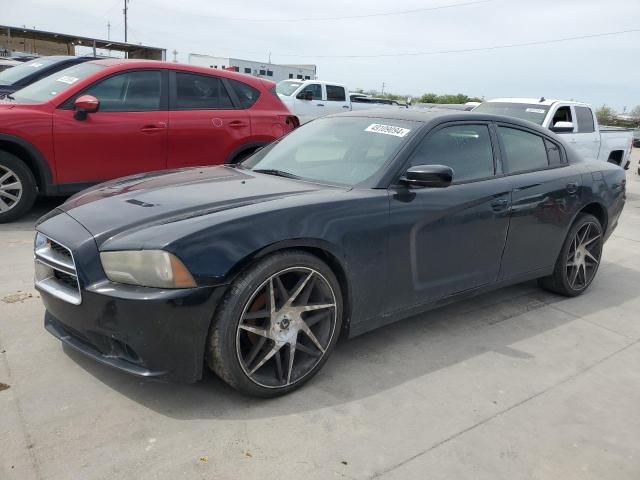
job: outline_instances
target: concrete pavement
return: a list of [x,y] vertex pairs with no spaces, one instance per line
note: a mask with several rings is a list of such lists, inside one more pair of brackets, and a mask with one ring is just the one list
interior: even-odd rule
[[66,351],[42,327],[43,308],[32,286],[32,220],[55,204],[50,201],[39,204],[40,211],[20,223],[0,226],[0,382],[9,386],[0,392],[0,479],[286,479],[374,478],[393,479],[593,479],[638,480],[640,474],[640,181],[636,172],[639,151],[628,174],[628,201],[620,226],[605,247],[603,264],[588,294],[568,300],[539,290],[534,283],[511,287],[395,324],[341,344],[320,374],[304,388],[287,397],[266,401],[242,397],[211,374],[196,385],[163,384],[138,379],[99,365],[75,353]]

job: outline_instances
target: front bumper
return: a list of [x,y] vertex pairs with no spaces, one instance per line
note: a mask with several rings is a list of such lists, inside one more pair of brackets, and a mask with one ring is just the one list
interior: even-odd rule
[[[226,290],[226,285],[201,287],[189,289],[159,289],[120,284],[107,280],[100,263],[98,248],[92,235],[69,215],[60,212],[45,219],[36,227],[39,231],[69,251],[67,270],[75,279],[73,285],[77,290],[73,297],[61,294],[58,288],[49,288],[43,282],[35,282],[45,306],[45,328],[66,345],[102,363],[139,376],[190,382],[199,380],[202,376],[207,338],[217,304]],[[55,266],[64,263],[59,256],[48,263]],[[36,251],[37,262],[42,255]],[[57,278],[57,286],[62,285]]]
[[153,290],[106,283],[83,290],[83,301],[81,305],[73,305],[42,291],[41,295],[46,309],[45,318],[45,328],[66,345],[90,357],[99,362],[132,374],[144,377],[156,377],[173,381],[192,382],[199,380],[202,376],[207,337],[216,306],[224,291],[223,287],[211,287],[188,290]]

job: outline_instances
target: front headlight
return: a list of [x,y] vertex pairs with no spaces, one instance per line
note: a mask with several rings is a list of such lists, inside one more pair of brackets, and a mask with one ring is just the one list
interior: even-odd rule
[[123,251],[101,252],[100,256],[103,268],[109,280],[120,283],[159,288],[186,288],[197,287],[191,274],[179,259],[171,253],[160,250],[141,250],[139,251]]

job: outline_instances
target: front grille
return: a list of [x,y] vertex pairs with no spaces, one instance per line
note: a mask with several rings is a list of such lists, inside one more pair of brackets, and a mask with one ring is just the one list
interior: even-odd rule
[[79,305],[82,300],[75,264],[71,250],[58,242],[37,231],[35,242],[35,287],[72,304]]
[[72,288],[77,289],[78,287],[78,282],[76,277],[74,276],[61,271],[55,271],[54,274],[55,278],[59,280],[59,281]]
[[71,254],[71,253],[67,248],[56,242],[51,240],[49,240],[49,245],[51,249],[59,255],[60,255],[70,260],[72,259]]

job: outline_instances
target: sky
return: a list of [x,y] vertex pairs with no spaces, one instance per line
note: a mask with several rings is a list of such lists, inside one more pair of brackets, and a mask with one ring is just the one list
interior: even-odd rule
[[[359,1],[328,0],[316,1],[273,0],[269,2],[254,0],[213,1],[209,0],[129,0],[129,41],[168,49],[168,59],[173,59],[172,50],[177,50],[178,61],[187,63],[189,53],[267,61],[270,54],[272,63],[311,63],[317,65],[319,78],[347,84],[352,91],[357,88],[381,90],[383,81],[387,92],[417,96],[427,92],[440,94],[459,93],[487,98],[524,96],[579,100],[599,106],[605,103],[621,112],[640,104],[640,0],[433,0]],[[123,0],[0,0],[1,23],[107,39],[107,22],[111,22],[111,40],[124,41]],[[568,38],[628,30],[635,32],[572,40]],[[490,47],[553,41],[553,43],[483,50]]]

